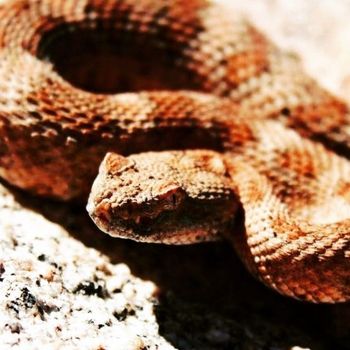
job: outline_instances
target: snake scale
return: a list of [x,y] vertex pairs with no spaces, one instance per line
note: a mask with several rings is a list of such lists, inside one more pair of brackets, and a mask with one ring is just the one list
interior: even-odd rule
[[87,198],[100,164],[100,171],[92,187],[87,209],[98,227],[111,235],[143,241],[182,244],[226,238],[232,242],[237,253],[251,273],[271,288],[285,295],[312,302],[342,302],[350,300],[350,115],[347,105],[326,91],[304,73],[297,58],[278,49],[247,21],[218,5],[204,0],[14,0],[0,8],[0,176],[10,183],[35,194],[67,200]]

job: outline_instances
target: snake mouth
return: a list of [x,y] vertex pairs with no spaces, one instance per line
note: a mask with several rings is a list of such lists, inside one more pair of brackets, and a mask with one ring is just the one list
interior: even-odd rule
[[176,46],[158,34],[152,34],[148,32],[139,33],[136,28],[134,32],[120,29],[102,29],[111,27],[111,23],[101,23],[95,28],[85,28],[78,24],[61,24],[42,35],[37,51],[38,58],[51,62],[57,73],[65,80],[76,87],[89,92],[107,94],[145,90],[156,90],[163,89],[172,90],[188,88],[195,89],[193,77],[185,66],[180,67],[173,58],[179,55]]
[[238,202],[233,195],[228,197],[215,200],[197,199],[189,198],[185,193],[179,196],[172,195],[170,200],[179,201],[171,208],[161,203],[144,203],[141,205],[130,205],[114,209],[108,206],[102,205],[88,208],[90,214],[97,225],[102,231],[106,232],[115,237],[126,238],[144,242],[182,244],[188,244],[203,241],[211,241],[220,238],[232,230],[236,213],[238,208]]

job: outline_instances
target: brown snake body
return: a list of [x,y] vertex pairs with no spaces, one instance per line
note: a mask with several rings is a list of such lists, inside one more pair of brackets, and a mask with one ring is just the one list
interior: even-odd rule
[[[267,285],[283,294],[314,302],[339,302],[350,300],[350,162],[350,120],[348,107],[323,89],[303,73],[297,59],[280,51],[250,25],[234,14],[226,13],[221,7],[202,0],[157,1],[153,0],[15,0],[0,8],[0,175],[10,183],[37,194],[68,200],[87,197],[99,164],[107,152],[111,152],[104,159],[90,195],[88,210],[97,225],[109,234],[148,242],[187,243],[209,240],[224,236],[233,241],[236,250],[250,271]],[[154,90],[135,93],[119,93],[126,90]]]

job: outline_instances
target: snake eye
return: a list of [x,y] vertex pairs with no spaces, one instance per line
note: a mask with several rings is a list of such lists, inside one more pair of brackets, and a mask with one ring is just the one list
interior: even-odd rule
[[185,191],[179,186],[174,184],[165,185],[168,187],[163,188],[157,197],[157,201],[160,202],[165,210],[173,210],[179,207],[183,201],[185,199],[186,195]]

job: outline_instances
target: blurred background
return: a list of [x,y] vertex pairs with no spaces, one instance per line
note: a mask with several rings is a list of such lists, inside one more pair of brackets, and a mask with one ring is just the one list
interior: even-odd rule
[[291,1],[285,0],[247,0],[243,1],[235,0],[214,0],[234,10],[241,12],[263,31],[281,47],[296,53],[302,57],[306,70],[322,84],[335,93],[350,101],[350,52],[349,48],[350,32],[350,0],[295,0]]

